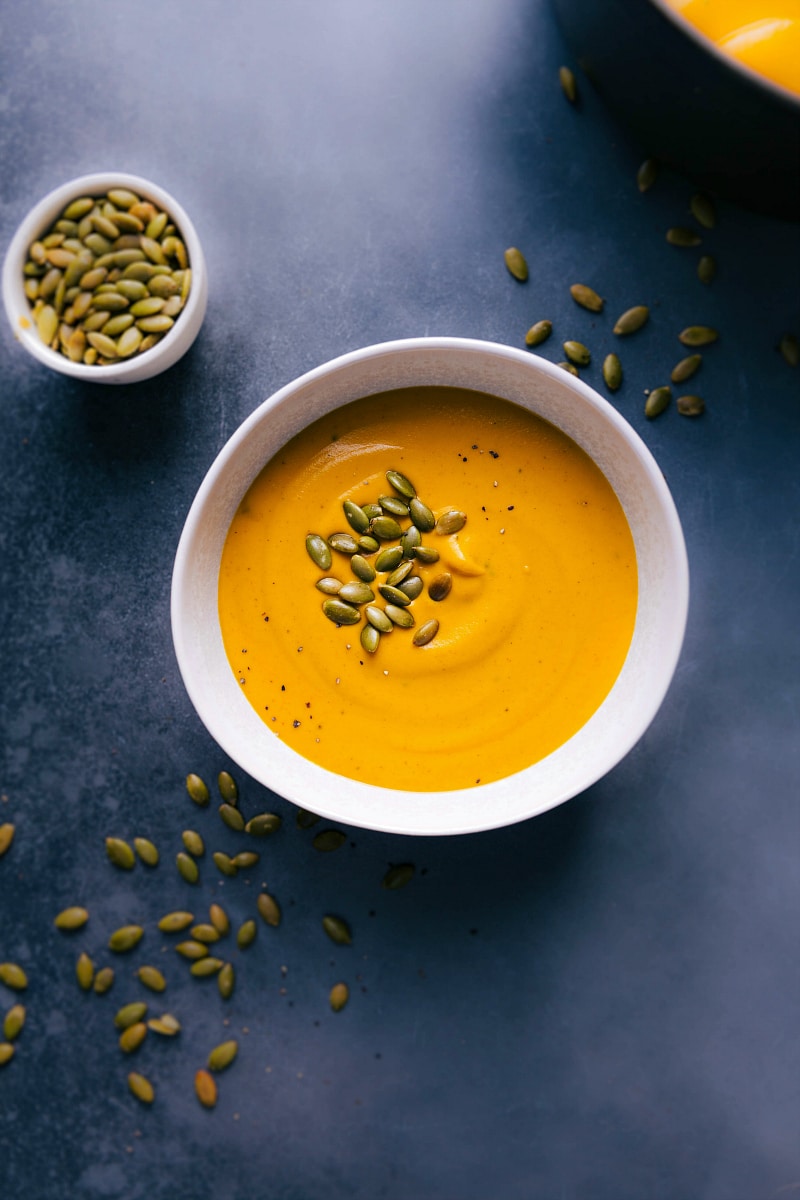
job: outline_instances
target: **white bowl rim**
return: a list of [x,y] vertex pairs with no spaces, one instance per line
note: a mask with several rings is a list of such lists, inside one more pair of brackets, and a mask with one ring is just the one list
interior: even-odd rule
[[[605,776],[638,743],[659,710],[677,668],[688,617],[689,589],[688,559],[679,516],[661,469],[640,436],[613,406],[584,382],[537,355],[501,344],[472,338],[426,336],[388,341],[350,351],[306,372],[268,397],[244,420],[215,457],[194,498],[181,533],[174,562],[171,598],[172,641],[185,687],[204,726],[224,752],[255,779],[285,799],[333,821],[379,831],[419,836],[456,835],[503,827],[542,813],[581,793]],[[301,776],[299,785],[275,776],[271,767],[236,740],[219,717],[217,697],[209,695],[206,678],[197,657],[196,642],[184,619],[191,602],[193,556],[203,538],[208,503],[224,484],[225,477],[250,435],[301,392],[337,374],[388,356],[439,353],[486,355],[543,375],[599,414],[613,434],[635,457],[658,506],[669,569],[669,608],[659,642],[659,659],[648,682],[647,699],[627,715],[627,730],[623,741],[584,769],[570,770],[562,787],[556,787],[544,798],[507,804],[511,789],[521,793],[545,763],[559,775],[574,742],[603,711],[619,685],[619,678],[607,699],[576,735],[541,762],[497,781],[466,789],[414,792],[384,788],[339,776],[309,761],[275,737],[237,689],[235,694],[276,746],[276,755],[286,753]],[[430,817],[440,803],[450,810],[463,799],[467,817],[444,820]],[[403,812],[403,802],[411,799],[424,804],[424,814]],[[219,559],[217,554],[213,584],[216,593]],[[232,688],[236,688],[233,672],[228,667]],[[280,449],[278,444],[261,465]],[[344,398],[331,409],[348,402]]]
[[[4,304],[13,335],[37,361],[60,373],[94,383],[115,384],[138,381],[155,376],[174,364],[192,345],[204,320],[208,291],[207,270],[201,243],[194,224],[181,204],[163,187],[139,175],[118,171],[100,171],[77,177],[54,188],[29,209],[14,233],[6,251],[2,274],[2,288]],[[23,269],[29,246],[48,226],[71,200],[82,194],[99,195],[116,186],[130,189],[157,203],[170,214],[185,243],[192,272],[192,284],[188,299],[179,319],[163,338],[145,354],[100,368],[82,363],[73,363],[65,356],[42,343],[35,326],[23,327],[21,320],[31,318],[30,306],[24,291]]]

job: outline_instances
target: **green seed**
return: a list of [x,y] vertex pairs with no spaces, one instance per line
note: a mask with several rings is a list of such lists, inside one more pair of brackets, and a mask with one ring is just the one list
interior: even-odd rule
[[2,1042],[0,1045],[0,1067],[5,1065],[14,1057],[15,1051],[14,1045],[8,1042]]
[[182,878],[189,884],[197,884],[199,877],[199,872],[197,864],[193,858],[185,852],[181,850],[176,857],[176,863],[178,871]]
[[639,305],[630,308],[620,315],[613,328],[613,332],[618,335],[628,335],[639,330],[649,320],[649,308],[643,305]]
[[367,503],[362,508],[369,521],[382,514],[382,510],[380,504],[376,503]]
[[412,601],[418,597],[423,590],[424,586],[422,578],[417,575],[412,575],[399,585],[399,589]]
[[238,875],[238,870],[233,863],[231,858],[223,852],[219,851],[213,853],[212,857],[214,863],[222,874],[231,877]]
[[[781,338],[779,344],[779,350],[785,362],[790,366],[797,367],[800,360],[800,344],[797,337],[789,333],[785,333]],[[0,847],[0,854],[2,850]]]
[[602,368],[603,377],[607,387],[612,391],[616,391],[621,386],[622,380],[622,366],[619,358],[615,353],[610,353],[605,357]]
[[408,515],[408,501],[395,495],[380,495],[378,503],[383,513],[387,513],[396,517],[404,517]]
[[351,500],[345,500],[343,503],[343,510],[346,518],[351,527],[355,532],[363,534],[369,529],[369,518],[364,512],[362,508]]
[[114,837],[106,837],[105,842],[106,852],[109,859],[114,865],[122,869],[131,870],[135,864],[135,855],[133,850],[128,843],[122,839]]
[[351,559],[351,568],[354,574],[363,582],[368,583],[373,581],[376,576],[376,572],[372,565],[360,554],[354,554]]
[[643,193],[649,190],[656,182],[658,175],[659,168],[657,160],[653,158],[647,158],[640,166],[637,173],[637,185],[640,192]]
[[384,611],[386,615],[394,625],[404,628],[410,628],[414,626],[415,622],[413,615],[405,608],[392,604],[387,604]]
[[678,362],[673,369],[670,376],[673,383],[679,383],[685,381],[695,374],[702,362],[702,356],[699,354],[695,354],[682,359]]
[[431,509],[421,501],[418,497],[414,497],[409,504],[409,514],[414,525],[422,534],[433,530],[436,523],[436,519]]
[[24,1027],[26,1016],[26,1010],[24,1006],[20,1004],[16,1004],[9,1009],[5,1016],[3,1024],[3,1036],[7,1042],[14,1042]]
[[232,862],[235,867],[239,870],[250,870],[260,862],[260,854],[252,851],[240,851],[233,857]]
[[645,415],[648,419],[652,419],[663,413],[670,403],[671,395],[671,389],[667,386],[661,386],[652,390],[647,399],[645,406]]
[[531,326],[525,335],[525,344],[530,347],[537,346],[541,344],[549,338],[552,332],[552,322],[546,319],[542,319]]
[[698,325],[685,328],[679,335],[679,339],[682,344],[693,347],[705,345],[715,342],[718,338],[718,332],[712,328]]
[[342,554],[351,555],[357,553],[360,548],[358,543],[351,533],[338,532],[331,535],[328,539],[328,543],[329,547]]
[[15,825],[8,822],[0,825],[0,857],[2,857],[9,849],[13,841],[15,833]]
[[390,572],[397,568],[404,556],[404,552],[401,546],[393,546],[385,549],[378,555],[375,561],[375,567],[377,572],[384,573]]
[[281,913],[279,905],[272,895],[265,891],[258,894],[256,903],[259,914],[266,923],[271,926],[276,927],[280,924],[281,918]]
[[198,960],[207,956],[209,952],[208,946],[203,943],[193,940],[187,940],[176,945],[175,949],[178,954],[187,959],[194,961]]
[[391,604],[397,605],[403,607],[409,605],[411,601],[407,594],[399,589],[386,584],[382,584],[379,588],[380,595]]
[[93,962],[87,953],[82,952],[79,957],[76,964],[76,977],[79,985],[82,990],[87,991],[91,989],[93,985],[95,974],[95,970]]
[[159,930],[166,933],[179,932],[187,928],[194,920],[194,916],[191,912],[183,911],[174,911],[167,914],[159,920],[158,925]]
[[134,837],[134,848],[142,862],[149,866],[153,867],[157,865],[159,861],[159,853],[155,845],[148,839],[141,837]]
[[171,1013],[164,1013],[161,1017],[148,1019],[147,1023],[148,1029],[163,1036],[174,1037],[180,1032],[181,1028],[180,1022]]
[[416,496],[416,489],[409,479],[401,473],[394,470],[388,470],[386,473],[387,482],[402,496],[409,500]]
[[667,230],[666,239],[671,245],[682,247],[693,247],[701,244],[702,239],[695,231],[684,227],[673,227]]
[[233,965],[228,962],[223,965],[217,975],[217,984],[220,995],[223,999],[227,999],[232,995],[235,985],[235,971]]
[[235,1040],[228,1040],[218,1045],[209,1053],[207,1063],[209,1069],[216,1072],[226,1069],[234,1060],[238,1052],[238,1042]]
[[564,95],[571,104],[575,104],[578,98],[577,83],[573,72],[568,66],[561,66],[559,69],[559,82]]
[[362,629],[360,635],[360,643],[363,649],[369,654],[373,654],[377,651],[381,638],[381,634],[374,625],[367,623]]
[[435,532],[442,535],[449,535],[457,533],[465,526],[467,519],[466,514],[459,510],[451,509],[442,513],[437,520],[435,527]]
[[126,953],[133,949],[140,941],[144,933],[144,928],[138,925],[132,924],[121,927],[111,934],[108,944],[109,949],[116,953]]
[[95,205],[95,199],[88,197],[80,197],[70,203],[64,210],[63,217],[70,220],[79,220],[93,209]]
[[559,362],[557,365],[565,371],[578,378],[579,373],[576,367],[572,363],[566,362]]
[[371,601],[375,598],[374,593],[367,583],[360,580],[354,580],[343,585],[338,594],[339,600],[354,604],[363,604]]
[[712,283],[716,275],[716,260],[711,255],[703,255],[698,262],[697,273],[698,279],[704,284],[708,285]]
[[681,415],[691,417],[700,416],[704,411],[705,407],[703,399],[696,395],[687,394],[679,396],[676,401],[677,410]]
[[342,586],[342,582],[334,577],[327,576],[318,580],[315,585],[317,589],[327,595],[336,595]]
[[387,871],[382,880],[382,886],[387,889],[392,890],[396,890],[405,886],[410,882],[415,873],[415,867],[409,863],[392,865]]
[[377,552],[380,548],[380,544],[378,540],[367,533],[366,535],[361,535],[357,538],[359,549],[366,554],[371,554]]
[[323,538],[319,535],[315,534],[311,534],[306,537],[305,543],[307,551],[312,560],[319,569],[326,572],[330,567],[332,562],[332,557],[330,548]]
[[420,531],[416,526],[412,525],[409,529],[404,532],[400,543],[401,557],[413,558],[416,548],[421,544],[421,535]]
[[382,609],[372,605],[368,605],[364,610],[366,618],[370,626],[374,627],[379,633],[390,633],[393,627],[391,620],[386,615]]
[[204,856],[205,848],[203,839],[200,834],[192,830],[184,830],[181,835],[184,847],[187,852],[195,858]]
[[586,346],[574,340],[563,342],[563,348],[568,360],[572,363],[578,366],[588,366],[592,358],[590,352]]
[[352,937],[350,929],[347,923],[339,917],[332,915],[325,915],[322,920],[323,929],[333,942],[343,945],[348,945],[352,943]]
[[166,987],[166,980],[162,972],[158,968],[146,965],[140,967],[137,972],[137,975],[142,984],[150,990],[157,992],[163,992]]
[[121,1030],[125,1030],[135,1024],[143,1021],[148,1009],[148,1005],[142,1001],[137,1001],[128,1003],[120,1008],[115,1015],[114,1019],[114,1023],[117,1028]]
[[438,632],[439,628],[439,622],[435,619],[431,619],[424,623],[415,633],[412,639],[412,645],[419,647],[426,645],[431,642]]
[[341,1011],[346,1004],[349,998],[349,990],[347,985],[343,982],[339,982],[332,987],[329,994],[329,1001],[331,1009],[335,1012]]
[[265,812],[256,815],[249,820],[245,827],[245,831],[253,836],[261,837],[270,835],[280,829],[282,822],[282,818],[278,815],[273,813]]
[[211,903],[209,910],[209,918],[211,925],[218,935],[223,936],[229,932],[230,926],[230,922],[226,912],[219,904]]
[[[381,541],[387,541],[397,539],[402,536],[403,531],[397,520],[391,516],[384,514],[373,519],[370,523],[370,531]],[[414,504],[416,500],[413,500],[409,503]]]
[[398,567],[386,578],[386,584],[395,588],[399,586],[411,573],[414,569],[413,560],[407,559],[402,561]]
[[236,805],[238,801],[238,786],[230,773],[224,770],[219,773],[217,781],[220,795],[225,802],[232,805]]
[[120,1035],[118,1042],[120,1048],[125,1054],[133,1053],[142,1043],[145,1039],[147,1032],[147,1028],[146,1024],[142,1022],[138,1022],[125,1029]]
[[61,911],[54,920],[54,923],[57,928],[63,930],[75,930],[85,925],[89,918],[89,914],[86,909],[78,906],[72,906]]
[[716,211],[714,203],[710,197],[701,193],[692,196],[690,203],[690,209],[692,214],[699,224],[708,229],[714,228],[716,224]]
[[584,284],[577,283],[570,286],[570,294],[577,304],[586,309],[593,312],[598,313],[602,311],[604,306],[604,300],[595,290]]
[[218,812],[223,822],[231,829],[238,832],[243,831],[245,827],[245,820],[242,814],[238,808],[231,804],[226,802],[219,806]]
[[155,1092],[152,1084],[145,1076],[137,1072],[130,1072],[127,1078],[128,1086],[131,1093],[141,1102],[148,1105],[153,1103],[155,1096]]
[[324,601],[322,605],[322,610],[328,619],[339,626],[346,626],[356,624],[360,621],[360,614],[358,609],[352,605],[333,597]]
[[242,949],[250,946],[257,936],[257,926],[254,920],[248,918],[240,927],[236,935],[237,946]]
[[208,978],[217,974],[223,967],[223,962],[220,958],[209,955],[201,959],[194,961],[190,967],[190,974],[196,978]]
[[445,599],[449,594],[452,588],[452,576],[449,572],[445,571],[435,577],[430,583],[428,587],[428,593],[432,601],[440,602]]
[[302,808],[298,808],[296,815],[296,824],[299,829],[309,829],[319,822],[321,818],[316,814]]
[[113,968],[106,966],[97,971],[94,980],[93,989],[96,995],[103,995],[113,986],[115,975]]
[[326,829],[315,836],[312,842],[313,847],[317,850],[323,852],[330,852],[335,850],[342,846],[346,841],[346,834],[339,830],[333,829]]
[[203,1106],[207,1108],[213,1108],[217,1102],[217,1089],[215,1081],[208,1071],[200,1068],[195,1074],[195,1089],[198,1099]]
[[525,258],[521,251],[515,247],[510,247],[505,250],[504,255],[504,261],[508,270],[514,278],[521,282],[525,282],[528,278],[528,266]]
[[186,787],[191,799],[200,806],[205,806],[209,803],[210,797],[208,788],[204,781],[197,774],[191,773],[186,777]]

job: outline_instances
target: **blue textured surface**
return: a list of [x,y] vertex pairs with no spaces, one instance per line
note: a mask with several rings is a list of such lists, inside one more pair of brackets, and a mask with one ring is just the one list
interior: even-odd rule
[[[703,245],[720,263],[713,286],[696,281],[697,252],[667,246],[665,229],[687,222],[692,183],[667,171],[644,197],[634,184],[639,159],[583,80],[577,108],[564,101],[556,70],[570,58],[546,4],[520,0],[440,0],[399,4],[178,0],[154,8],[46,1],[0,9],[0,238],[4,247],[33,201],[68,177],[113,166],[158,180],[191,212],[211,271],[208,318],[191,354],[162,378],[122,390],[84,385],[47,372],[0,330],[2,605],[0,821],[16,822],[15,844],[0,862],[0,957],[26,967],[28,1022],[0,1079],[0,1192],[5,1200],[205,1200],[643,1200],[768,1200],[800,1191],[798,634],[798,454],[800,379],[775,349],[783,331],[800,332],[797,299],[800,229],[723,205]],[[286,818],[252,875],[226,882],[206,860],[196,889],[182,883],[172,864],[183,828],[197,827],[211,849],[240,846],[213,811],[195,809],[182,785],[190,769],[211,781],[227,764],[192,712],[172,656],[168,603],[173,554],[192,496],[221,445],[264,397],[305,370],[355,347],[402,336],[451,333],[521,346],[528,326],[547,316],[557,331],[541,352],[560,361],[560,341],[575,336],[594,350],[585,378],[602,390],[602,355],[619,348],[626,380],[613,402],[645,438],[666,474],[684,524],[693,579],[685,652],[666,702],[646,738],[604,781],[558,810],[516,828],[460,839],[415,840],[355,831],[335,854],[317,854],[286,803],[239,776],[244,811],[274,808]],[[169,909],[224,903],[235,923],[250,915],[262,880],[283,903],[283,924],[234,957],[239,985],[227,1005],[168,949],[154,922]],[[152,1111],[128,1096],[112,1013],[143,992],[133,973],[143,961],[164,966],[170,986],[151,1006],[177,1012],[185,1027],[176,1042],[147,1041],[135,1061],[158,1088]],[[721,331],[692,387],[706,398],[704,417],[644,419],[643,399],[684,353],[675,335],[689,323],[711,323]],[[81,948],[105,963],[108,932],[134,918],[148,931],[105,998],[79,992],[73,966]],[[191,1079],[212,1045],[230,1035],[241,1041],[213,1114],[197,1105]],[[163,853],[156,870],[114,871],[102,849],[108,834],[151,836]],[[653,307],[648,328],[615,346],[613,316],[636,302]],[[93,913],[87,929],[69,937],[52,928],[56,911],[80,901]],[[353,946],[334,948],[319,928],[326,910],[352,922]],[[580,280],[607,297],[601,317],[576,308],[567,287]],[[415,863],[415,880],[398,893],[380,888],[388,864]],[[530,282],[516,285],[502,263],[510,243],[529,256]],[[349,1006],[333,1015],[327,991],[341,977],[352,986]],[[3,1012],[15,997],[0,984]]]

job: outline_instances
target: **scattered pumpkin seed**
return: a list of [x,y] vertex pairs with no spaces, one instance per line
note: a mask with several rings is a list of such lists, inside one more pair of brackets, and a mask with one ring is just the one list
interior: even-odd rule
[[224,962],[220,958],[209,955],[201,959],[195,960],[190,967],[190,972],[193,977],[200,978],[208,978],[217,974],[222,968]]
[[176,855],[176,863],[178,871],[182,878],[189,884],[197,884],[199,877],[199,870],[196,861],[188,854],[183,850]]
[[645,415],[648,419],[652,419],[658,416],[665,411],[669,404],[671,397],[671,389],[667,386],[661,386],[652,390],[647,398],[645,406]]
[[800,362],[800,343],[795,335],[786,332],[781,338],[779,344],[779,350],[787,365],[797,367]]
[[335,1012],[341,1011],[347,1003],[349,996],[349,987],[343,982],[339,982],[332,987],[329,994],[329,1001],[331,1009]]
[[572,363],[564,361],[565,362],[559,362],[557,365],[565,371],[578,378],[579,373],[576,367]]
[[3,1036],[7,1042],[13,1042],[18,1037],[24,1026],[26,1018],[26,1010],[24,1006],[20,1004],[16,1004],[9,1009],[5,1016],[3,1024]]
[[209,909],[209,918],[213,927],[221,936],[225,936],[230,930],[230,922],[227,914],[223,908],[218,904],[212,903]]
[[187,940],[175,945],[176,952],[185,958],[192,961],[196,961],[205,957],[210,953],[207,945],[201,942],[194,940]]
[[191,773],[186,776],[186,787],[190,797],[199,806],[204,806],[208,805],[210,798],[208,787],[202,779],[197,774]]
[[694,354],[681,359],[672,370],[670,378],[673,383],[679,383],[685,381],[695,374],[702,362],[702,356],[699,354]]
[[221,798],[227,803],[234,806],[238,803],[238,786],[235,780],[229,772],[222,770],[218,776],[218,787]]
[[407,607],[402,607],[394,604],[388,603],[384,610],[385,614],[393,624],[402,628],[410,628],[414,626],[415,622],[413,614],[409,611]]
[[548,339],[551,335],[553,326],[550,320],[544,319],[537,322],[529,328],[525,335],[525,344],[530,347],[538,346]]
[[15,824],[8,822],[0,825],[0,858],[8,851],[13,841],[15,832]]
[[212,1049],[208,1056],[207,1064],[209,1069],[215,1072],[219,1072],[229,1067],[236,1057],[238,1052],[238,1042],[233,1039],[223,1042]]
[[569,340],[563,343],[563,349],[570,363],[579,366],[588,366],[591,360],[591,354],[587,347],[581,343],[573,340]]
[[258,911],[264,922],[273,927],[277,927],[280,923],[281,919],[281,911],[277,902],[273,896],[265,891],[263,891],[258,895],[256,903]]
[[369,654],[373,654],[377,652],[382,634],[373,624],[367,623],[363,626],[360,635],[360,643],[363,649]]
[[336,850],[346,842],[346,834],[339,830],[331,828],[322,831],[313,838],[312,844],[315,849],[322,852],[328,852]]
[[347,923],[340,917],[333,915],[325,915],[322,920],[323,929],[331,940],[338,944],[347,945],[352,944],[352,937],[350,929]]
[[239,809],[230,803],[224,802],[218,809],[219,814],[223,822],[230,828],[235,831],[239,832],[244,830],[246,822],[242,814]]
[[424,587],[424,583],[420,576],[416,575],[412,575],[399,585],[399,590],[402,592],[412,601],[420,595]]
[[326,595],[336,595],[342,586],[342,582],[334,577],[327,576],[317,580],[315,587]]
[[204,856],[205,851],[205,847],[203,839],[201,835],[195,831],[191,830],[184,830],[181,835],[184,847],[187,852],[195,858]]
[[361,534],[366,533],[369,527],[369,518],[360,506],[348,499],[343,502],[343,509],[345,517],[353,530],[357,533]]
[[312,560],[319,569],[326,572],[330,567],[332,563],[332,556],[330,548],[324,539],[319,534],[311,534],[306,537],[305,545],[308,553]]
[[155,1092],[152,1083],[143,1075],[137,1072],[130,1072],[127,1078],[128,1086],[131,1093],[141,1102],[148,1105],[152,1104],[155,1098]]
[[122,1006],[115,1015],[114,1020],[115,1025],[119,1030],[124,1030],[135,1024],[143,1021],[148,1009],[147,1003],[140,1001],[135,1001]]
[[704,284],[708,285],[712,282],[716,275],[716,261],[712,255],[704,255],[699,260],[697,270],[698,279]]
[[415,867],[409,863],[391,865],[385,874],[382,881],[382,885],[385,889],[396,890],[405,886],[410,882],[415,873]]
[[397,496],[383,495],[379,497],[378,503],[383,512],[387,513],[396,517],[408,516],[408,504],[406,500]]
[[504,258],[505,264],[508,270],[514,278],[521,282],[525,282],[528,278],[528,266],[525,257],[519,249],[515,247],[510,247],[504,251]]
[[191,938],[204,944],[212,944],[217,942],[221,936],[220,932],[212,922],[195,924],[191,930]]
[[238,875],[238,869],[234,864],[230,856],[223,852],[219,851],[213,853],[212,858],[219,871],[225,876],[232,877]]
[[435,527],[435,532],[444,535],[450,535],[458,532],[465,526],[467,519],[466,514],[460,510],[454,509],[449,509],[442,513],[438,518]]
[[622,366],[619,358],[615,353],[610,353],[604,358],[602,369],[603,379],[610,391],[616,391],[621,386],[622,380]]
[[684,416],[693,417],[701,415],[704,411],[705,407],[703,399],[697,395],[687,394],[678,397],[676,401],[676,406],[679,413]]
[[702,239],[695,231],[684,227],[673,227],[667,230],[666,239],[671,245],[682,247],[694,247],[701,244]]
[[435,619],[430,619],[423,624],[415,633],[412,640],[413,645],[419,647],[429,644],[437,634],[439,629],[439,622]]
[[701,193],[697,193],[692,196],[690,203],[690,209],[692,214],[699,224],[708,229],[713,229],[716,224],[716,210],[714,202],[708,195]]
[[380,633],[390,633],[393,627],[391,620],[386,615],[383,610],[373,605],[369,605],[365,607],[364,613],[368,623],[376,629]]
[[372,601],[375,597],[373,591],[367,583],[359,580],[353,580],[343,585],[338,594],[339,600],[358,605]]
[[640,192],[643,193],[649,190],[655,183],[657,179],[659,170],[658,160],[652,158],[648,158],[642,162],[637,172],[637,185]]
[[278,814],[267,812],[254,815],[245,825],[245,832],[253,836],[261,837],[268,836],[279,830],[282,824],[282,819]]
[[[389,573],[398,567],[404,556],[404,551],[402,546],[386,547],[377,557],[375,561],[375,568],[377,572],[384,573]],[[419,539],[419,530],[417,534]]]
[[124,1053],[129,1054],[137,1050],[144,1040],[147,1034],[147,1025],[143,1022],[138,1022],[123,1030],[119,1037],[118,1042],[120,1048]]
[[143,965],[137,970],[137,975],[141,983],[150,990],[156,992],[163,992],[166,987],[166,980],[162,972],[157,968],[147,965]]
[[419,546],[421,542],[421,534],[418,528],[414,524],[402,534],[400,545],[401,557],[413,558],[416,550]]
[[114,865],[122,869],[131,870],[135,864],[135,855],[133,850],[129,844],[122,839],[115,837],[106,837],[105,842],[106,852],[109,859]]
[[562,91],[569,102],[574,105],[577,101],[578,95],[576,79],[573,71],[568,66],[561,66],[558,73],[559,77],[559,81]]
[[0,1067],[4,1066],[14,1057],[15,1051],[14,1045],[8,1042],[2,1042],[0,1045]]
[[240,927],[237,933],[236,939],[238,948],[243,949],[251,945],[257,935],[257,929],[256,922],[252,919],[247,919]]
[[159,861],[159,853],[153,842],[143,837],[134,837],[134,848],[140,859],[146,865],[153,867],[157,865]]
[[126,953],[133,949],[140,941],[144,933],[143,926],[131,924],[119,928],[112,933],[109,939],[108,946],[110,950],[116,953]]
[[93,989],[96,995],[103,995],[113,986],[115,975],[113,968],[106,966],[97,971],[94,980]]
[[581,283],[577,283],[570,286],[570,294],[577,304],[586,309],[593,312],[598,313],[602,311],[604,306],[604,300],[596,291],[589,286]]
[[183,911],[174,911],[167,914],[160,919],[158,923],[158,929],[163,932],[169,933],[182,931],[194,922],[194,916],[191,912]]
[[171,1013],[165,1013],[160,1017],[150,1018],[147,1022],[148,1029],[162,1036],[173,1037],[177,1035],[181,1029],[180,1023]]
[[211,1074],[206,1069],[199,1069],[195,1075],[195,1091],[198,1099],[203,1106],[207,1108],[213,1108],[217,1102],[217,1086]]
[[404,607],[410,604],[411,601],[407,594],[399,588],[393,587],[387,584],[384,584],[379,586],[379,591],[382,597],[390,603]]
[[403,474],[393,469],[386,471],[385,476],[389,485],[402,496],[409,500],[416,496],[416,489],[411,481]]
[[312,827],[320,821],[319,815],[303,808],[298,808],[295,819],[297,827],[301,829],[307,829]]
[[679,339],[682,344],[693,347],[705,345],[715,342],[718,338],[718,333],[715,329],[705,326],[697,325],[685,328],[679,335]]
[[444,571],[435,577],[430,583],[428,587],[428,594],[431,600],[438,602],[443,601],[449,594],[452,588],[452,576],[450,572]]
[[[403,531],[396,518],[387,514],[383,514],[373,519],[370,524],[370,532],[381,541],[388,541],[400,538]],[[416,497],[410,501],[410,506],[418,502]]]
[[220,995],[223,999],[227,999],[232,995],[235,985],[235,973],[233,965],[228,961],[221,968],[217,975],[217,984]]
[[89,918],[89,913],[85,908],[78,906],[71,906],[61,911],[54,920],[54,925],[61,930],[75,930],[84,926]]
[[409,514],[414,525],[421,533],[431,532],[435,527],[436,523],[436,519],[431,509],[416,496],[409,502]]
[[342,554],[350,556],[358,552],[360,548],[359,544],[351,533],[337,532],[330,535],[328,539],[328,544],[330,548]]
[[89,956],[86,952],[82,952],[78,958],[76,965],[76,977],[79,985],[82,990],[87,991],[91,989],[93,985],[95,974],[95,969],[94,964]]
[[644,305],[638,305],[630,308],[620,315],[613,328],[614,333],[621,336],[628,335],[639,330],[649,320],[649,308]]
[[322,610],[326,617],[339,627],[357,624],[360,620],[360,612],[355,606],[344,601],[339,600],[336,596],[323,601]]
[[376,576],[376,570],[362,554],[354,554],[351,559],[351,568],[354,574],[361,580],[366,583],[372,582]]

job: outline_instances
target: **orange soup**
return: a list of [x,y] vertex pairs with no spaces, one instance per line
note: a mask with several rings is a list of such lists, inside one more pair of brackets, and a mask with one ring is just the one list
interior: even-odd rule
[[720,50],[774,82],[800,95],[800,0],[667,0],[668,4],[718,46]]
[[543,419],[510,402],[472,391],[433,387],[398,390],[358,400],[322,418],[300,433],[266,465],[241,502],[226,539],[219,574],[219,611],[226,654],[245,696],[269,728],[295,751],[336,773],[383,787],[435,791],[480,785],[524,769],[560,746],[586,722],[612,688],[630,646],[637,604],[637,569],[633,539],[619,501],[601,471],[573,441]]

